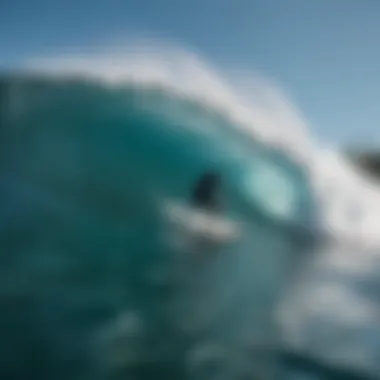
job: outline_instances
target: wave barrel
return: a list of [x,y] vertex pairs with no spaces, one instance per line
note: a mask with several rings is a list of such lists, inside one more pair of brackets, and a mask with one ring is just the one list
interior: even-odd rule
[[244,136],[222,112],[209,109],[196,102],[155,86],[111,85],[83,78],[60,78],[4,74],[0,79],[0,349],[0,378],[22,380],[197,379],[269,379],[274,377],[278,332],[273,315],[277,300],[298,265],[312,252],[314,241],[311,232],[315,218],[314,200],[304,171],[285,154]]

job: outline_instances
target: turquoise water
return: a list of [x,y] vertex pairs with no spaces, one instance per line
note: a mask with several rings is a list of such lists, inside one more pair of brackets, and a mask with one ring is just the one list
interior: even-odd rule
[[[273,313],[277,301],[294,271],[313,253],[314,235],[317,219],[313,195],[303,169],[284,154],[238,133],[226,116],[157,87],[111,86],[78,78],[69,80],[4,75],[0,83],[1,210],[0,325],[1,379],[233,379],[273,378],[279,369],[277,342],[281,334],[274,322]],[[192,189],[202,175],[209,170],[218,172],[222,179],[221,195],[224,206],[217,218],[238,228],[238,237],[225,241],[198,240],[201,230],[191,236],[186,219],[181,226],[175,226],[167,212],[169,205],[179,205],[187,216]]]

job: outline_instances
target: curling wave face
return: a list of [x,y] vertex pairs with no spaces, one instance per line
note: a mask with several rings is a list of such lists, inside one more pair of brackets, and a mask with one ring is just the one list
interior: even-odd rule
[[[88,79],[13,75],[1,77],[1,236],[0,328],[3,357],[0,367],[1,378],[34,379],[97,379],[132,378],[202,379],[221,378],[232,379],[269,376],[275,369],[277,329],[273,317],[274,307],[287,277],[303,257],[311,254],[314,241],[311,234],[316,222],[314,199],[305,172],[289,156],[235,132],[232,120],[218,112],[158,86],[111,85]],[[209,171],[217,172],[221,180],[218,192],[223,207],[211,212],[201,204],[195,207],[191,202],[192,192],[198,180]]]
[[[378,186],[349,165],[335,149],[324,149],[309,137],[305,121],[276,86],[268,80],[239,71],[227,78],[187,51],[153,41],[134,41],[98,52],[39,59],[24,63],[18,75],[2,75],[0,87],[1,203],[1,303],[3,311],[0,318],[2,361],[0,378],[72,379],[147,378],[218,378],[271,377],[277,369],[279,378],[354,378],[356,372],[374,378],[379,378],[378,270],[380,198]],[[211,172],[219,174],[221,186],[194,204],[194,192],[204,175]],[[316,233],[320,227],[333,239],[321,239]],[[277,361],[273,351],[281,352]]]

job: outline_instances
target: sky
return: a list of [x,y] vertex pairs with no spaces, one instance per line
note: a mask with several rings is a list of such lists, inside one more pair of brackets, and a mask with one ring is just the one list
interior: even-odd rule
[[310,124],[313,133],[322,139],[342,146],[357,145],[380,146],[380,0],[374,0],[60,0],[0,0],[0,68],[11,67],[30,57],[56,53],[73,46],[94,46],[106,38],[119,38],[140,32],[171,39],[186,47],[199,52],[215,66],[253,68],[270,77],[282,87],[292,98]]

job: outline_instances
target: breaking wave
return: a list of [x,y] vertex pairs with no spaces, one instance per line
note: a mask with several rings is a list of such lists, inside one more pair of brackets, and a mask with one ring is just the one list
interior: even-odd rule
[[[17,73],[3,74],[1,81],[2,210],[2,251],[13,252],[13,260],[3,253],[4,282],[1,286],[4,305],[14,302],[7,315],[2,317],[8,333],[2,344],[15,341],[17,334],[31,335],[28,325],[33,325],[31,342],[40,346],[39,363],[26,362],[24,370],[35,372],[38,379],[44,371],[51,375],[43,360],[49,360],[64,378],[83,377],[93,371],[150,378],[149,370],[141,370],[141,363],[167,363],[165,369],[153,366],[155,375],[172,373],[173,379],[184,371],[195,379],[209,378],[208,365],[234,379],[249,373],[261,378],[273,368],[278,347],[305,358],[305,370],[330,379],[338,369],[379,376],[379,336],[377,286],[380,202],[379,187],[351,166],[338,151],[329,149],[309,135],[306,122],[278,86],[262,76],[239,70],[225,76],[188,51],[156,42],[133,44],[86,54],[36,58],[25,63]],[[186,204],[189,190],[202,172],[216,168],[224,177],[228,201],[220,221],[238,226],[237,241],[214,243],[221,238],[208,215],[206,219],[207,235],[189,245],[201,231],[194,230],[193,210]],[[291,279],[294,285],[280,303],[278,315],[281,339],[273,349],[274,324],[270,316],[280,288]],[[167,206],[181,206],[180,228],[172,229]],[[27,376],[12,358],[2,370],[5,376]],[[21,295],[31,302],[25,310],[16,301]],[[289,267],[302,266],[302,271],[293,270],[289,279]],[[25,353],[21,348],[15,355],[25,359]],[[119,343],[120,336],[128,336],[128,342]],[[10,323],[21,313],[19,324]],[[307,358],[323,364],[310,365]],[[170,283],[176,290],[168,292]],[[265,360],[258,352],[266,352]]]

